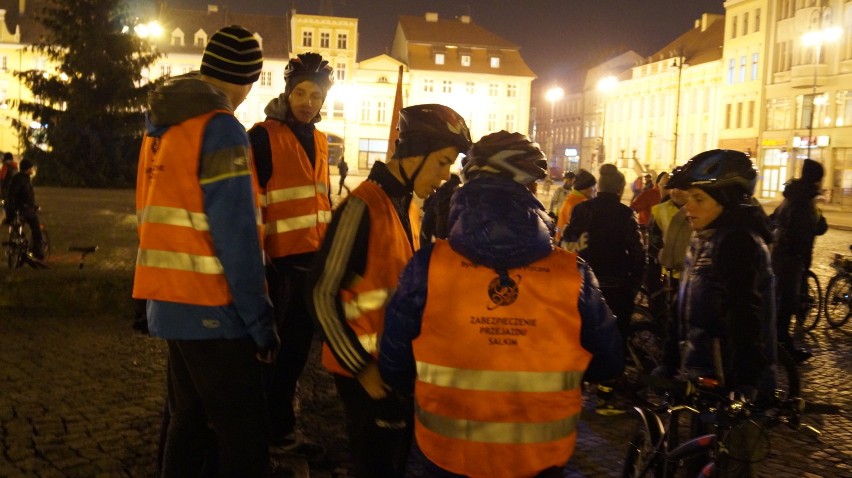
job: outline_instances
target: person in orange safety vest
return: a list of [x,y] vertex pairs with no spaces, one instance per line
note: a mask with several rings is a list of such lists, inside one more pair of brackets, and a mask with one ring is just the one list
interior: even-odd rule
[[294,398],[298,381],[307,361],[314,334],[314,325],[306,304],[306,274],[322,241],[332,216],[331,208],[328,143],[326,135],[314,127],[321,119],[319,112],[333,83],[333,71],[329,63],[316,53],[303,53],[290,60],[285,68],[285,90],[265,107],[266,120],[254,125],[249,131],[258,179],[263,195],[263,220],[265,227],[265,250],[271,259],[266,270],[271,299],[274,307],[281,348],[275,364],[267,370],[266,384],[272,451],[277,454],[295,454],[317,459],[324,451],[322,446],[295,435],[296,416],[294,408]]
[[401,476],[411,440],[410,406],[393,396],[379,374],[376,360],[386,304],[395,289],[400,272],[419,245],[419,207],[412,203],[413,195],[423,198],[430,196],[449,176],[450,167],[470,144],[469,131],[462,117],[445,105],[427,104],[406,107],[399,111],[399,136],[392,159],[374,164],[366,180],[353,190],[336,210],[314,267],[309,275],[311,310],[324,331],[323,365],[332,373],[347,419],[347,428],[355,466],[355,476],[362,478],[390,478]]
[[502,132],[485,136],[471,148],[462,175],[466,183],[454,195],[449,222],[449,237],[422,248],[405,267],[396,292],[388,306],[380,346],[379,367],[384,381],[405,393],[414,392],[415,438],[408,466],[421,471],[423,476],[515,477],[562,476],[560,471],[573,453],[582,402],[582,381],[619,376],[625,363],[620,336],[613,316],[602,297],[591,269],[576,254],[552,246],[547,210],[525,186],[545,176],[541,149],[522,134]]

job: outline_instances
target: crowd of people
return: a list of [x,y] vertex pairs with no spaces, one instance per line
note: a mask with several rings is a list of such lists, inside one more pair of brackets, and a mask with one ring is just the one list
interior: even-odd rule
[[[391,158],[374,163],[365,180],[334,204],[327,138],[316,126],[335,75],[330,64],[317,53],[299,54],[286,65],[284,91],[265,107],[266,119],[246,131],[233,114],[262,72],[263,54],[255,37],[241,26],[217,30],[207,44],[199,71],[173,78],[152,93],[139,161],[137,191],[139,248],[132,296],[145,302],[149,333],[168,342],[166,402],[157,468],[159,476],[269,476],[274,455],[323,456],[316,437],[300,436],[294,398],[315,332],[323,336],[322,365],[331,373],[343,407],[356,477],[557,477],[574,450],[584,382],[598,385],[598,414],[611,415],[626,411],[619,397],[631,311],[639,287],[658,288],[665,278],[679,291],[668,311],[667,354],[656,375],[713,376],[729,389],[755,399],[773,390],[776,340],[796,351],[787,334],[802,279],[792,274],[775,288],[773,268],[800,271],[809,265],[813,236],[826,230],[814,202],[822,175],[819,163],[807,160],[802,178],[791,183],[783,203],[771,220],[753,200],[757,172],[746,154],[725,149],[702,152],[676,170],[648,176],[629,207],[623,203],[626,176],[612,164],[566,173],[547,208],[535,196],[538,182],[549,188],[546,158],[539,146],[520,133],[499,131],[473,141],[463,118],[449,107],[432,103],[401,108]],[[341,195],[349,166],[340,158],[337,195]],[[461,174],[449,173],[461,154]],[[775,319],[776,291],[782,305]],[[729,476],[752,476],[751,469]],[[426,200],[422,211],[414,197]]]

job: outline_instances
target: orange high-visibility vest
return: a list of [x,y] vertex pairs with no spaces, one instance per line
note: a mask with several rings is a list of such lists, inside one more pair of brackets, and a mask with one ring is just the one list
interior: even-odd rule
[[332,216],[329,191],[328,146],[326,135],[314,129],[315,161],[313,166],[292,130],[282,122],[275,120],[267,120],[256,125],[266,129],[270,142],[273,173],[263,191],[263,213],[265,228],[265,247],[268,254],[274,258],[319,250],[324,235]]
[[[204,209],[203,194],[198,175],[203,132],[210,119],[218,113],[231,114],[225,110],[216,110],[192,118],[169,128],[161,138],[146,136],[143,141],[138,168],[136,200],[139,240],[139,247],[134,279],[133,297],[206,306],[223,306],[233,301],[224,273],[223,267],[216,254]],[[247,174],[252,176],[259,236],[262,242],[257,183],[251,163],[251,157],[247,157]]]
[[431,461],[450,472],[475,477],[532,477],[551,466],[561,466],[571,458],[576,439],[576,428],[582,405],[581,380],[592,355],[580,345],[581,322],[577,305],[581,283],[574,253],[557,249],[548,256],[528,266],[507,271],[515,286],[501,285],[495,270],[475,265],[452,249],[445,240],[436,241],[430,262],[428,278],[428,297],[422,320],[421,335],[412,342],[417,371],[415,391],[415,436],[419,447]]
[[555,238],[555,243],[558,245],[565,227],[570,221],[572,211],[576,205],[589,199],[581,193],[573,189],[566,198],[559,212],[558,212]]
[[[366,266],[363,277],[357,277],[341,288],[340,295],[348,325],[354,330],[362,346],[376,358],[378,355],[378,345],[383,328],[385,307],[396,289],[400,275],[404,267],[413,255],[413,250],[403,226],[392,203],[385,192],[373,181],[365,181],[350,193],[366,203],[369,216],[370,228]],[[337,362],[327,344],[324,344],[322,363],[329,371],[347,376],[353,375]]]

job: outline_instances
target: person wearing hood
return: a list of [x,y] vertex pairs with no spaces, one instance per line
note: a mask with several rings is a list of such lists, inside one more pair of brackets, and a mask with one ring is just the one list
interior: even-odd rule
[[[713,378],[719,381],[723,392],[736,392],[750,400],[771,398],[775,386],[776,332],[774,282],[768,246],[772,239],[766,215],[752,199],[758,173],[746,153],[730,150],[711,150],[696,155],[673,175],[666,187],[687,190],[689,198],[684,206],[689,223],[695,231],[686,258],[678,298],[679,337],[682,345],[679,351],[668,350],[659,374],[672,375],[677,364],[683,376]],[[728,446],[742,450],[734,460],[724,454],[716,464],[720,476],[756,476],[759,460],[741,459],[760,452],[759,428],[749,425],[736,433],[737,439]]]
[[[386,313],[378,363],[384,379],[397,390],[414,394],[416,414],[410,469],[423,470],[423,476],[556,476],[571,456],[576,438],[583,379],[600,380],[620,375],[625,365],[620,336],[590,267],[574,253],[552,247],[550,217],[528,186],[546,175],[543,152],[522,134],[503,131],[482,137],[470,150],[462,175],[465,182],[452,198],[448,239],[425,245],[407,264]],[[541,422],[552,425],[542,434]]]
[[811,352],[795,347],[789,330],[792,317],[799,312],[802,302],[802,295],[806,290],[806,273],[811,266],[815,237],[827,233],[827,223],[816,203],[816,197],[820,192],[824,169],[820,163],[811,159],[805,159],[803,163],[801,177],[790,181],[786,185],[783,193],[784,199],[770,217],[773,223],[775,244],[772,250],[772,263],[776,278],[776,291],[778,304],[777,315],[777,325],[778,341],[797,362],[805,361],[812,356]]
[[253,125],[249,132],[258,180],[264,200],[262,219],[265,226],[264,248],[271,261],[267,266],[267,279],[282,348],[273,367],[269,367],[266,384],[270,418],[271,450],[278,454],[299,454],[314,459],[322,455],[324,451],[320,445],[301,438],[295,433],[296,418],[294,400],[298,381],[307,361],[314,334],[314,325],[306,303],[306,276],[331,220],[331,191],[327,137],[314,126],[321,120],[320,110],[333,83],[333,71],[329,63],[316,53],[303,53],[290,60],[285,68],[285,91],[265,107],[266,120]]
[[214,32],[203,53],[200,72],[173,78],[151,93],[138,169],[136,197],[139,243],[132,297],[147,300],[147,315],[150,334],[168,341],[168,416],[160,477],[198,476],[204,466],[206,436],[213,434],[217,454],[215,475],[261,477],[269,474],[269,456],[261,364],[273,362],[278,346],[273,313],[265,285],[258,191],[252,167],[248,136],[233,112],[246,98],[262,70],[262,49],[252,33],[234,24]]
[[390,388],[382,379],[377,365],[378,339],[382,334],[385,305],[396,288],[401,271],[420,243],[419,207],[412,203],[414,193],[424,199],[432,195],[450,176],[450,167],[470,145],[470,134],[463,118],[450,108],[436,103],[408,106],[399,111],[398,137],[393,155],[388,162],[375,162],[366,180],[349,194],[337,208],[314,264],[308,275],[309,308],[324,332],[323,365],[332,373],[338,393],[343,403],[356,477],[362,478],[402,476],[411,437],[410,401],[389,392]]
[[[599,281],[602,294],[615,315],[618,327],[623,337],[628,335],[635,297],[641,285],[646,259],[635,212],[620,201],[626,185],[625,177],[613,163],[605,163],[599,168],[598,191],[596,196],[575,206],[568,224],[563,233],[561,246],[577,253],[592,266]],[[622,395],[625,390],[617,390],[618,384],[615,380],[597,385],[598,401],[595,412],[601,415],[615,415],[627,412],[627,404],[618,399],[617,395]]]

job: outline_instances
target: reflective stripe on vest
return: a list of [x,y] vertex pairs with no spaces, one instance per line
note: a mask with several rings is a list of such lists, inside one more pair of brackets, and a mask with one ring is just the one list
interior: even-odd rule
[[559,249],[533,264],[508,271],[511,284],[501,284],[495,271],[472,263],[452,249],[445,240],[437,240],[434,246],[429,266],[427,302],[424,309],[420,336],[413,341],[414,356],[417,364],[415,434],[418,445],[428,458],[442,468],[462,475],[497,477],[532,476],[549,467],[563,465],[571,456],[576,438],[576,427],[582,404],[582,377],[591,357],[580,345],[581,323],[577,306],[581,286],[576,254]]
[[500,444],[532,444],[550,442],[560,440],[574,433],[579,419],[579,413],[569,417],[548,422],[532,423],[508,422],[488,422],[453,418],[429,413],[418,406],[415,410],[415,415],[419,423],[440,435],[466,441],[474,442]]
[[[396,288],[402,270],[413,254],[413,249],[394,206],[384,191],[375,183],[369,180],[361,183],[350,195],[366,204],[369,217],[370,231],[368,242],[368,256],[363,277],[358,277],[343,285],[339,295],[341,301],[344,305],[347,323],[354,331],[364,349],[376,357],[378,352],[377,345],[383,328],[385,307]],[[328,346],[324,342],[322,363],[329,371],[347,376],[352,376],[345,368],[338,363]]]
[[314,129],[315,159],[313,165],[292,130],[282,122],[275,120],[267,120],[254,126],[265,128],[269,138],[272,167],[272,175],[265,185],[262,202],[266,236],[265,247],[268,254],[274,258],[317,251],[332,217],[329,195],[328,147],[326,135]]

